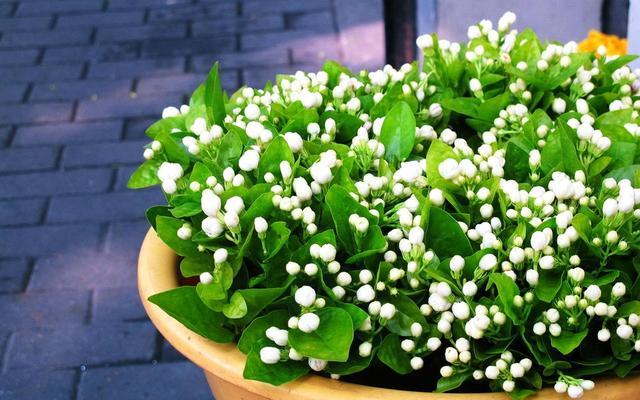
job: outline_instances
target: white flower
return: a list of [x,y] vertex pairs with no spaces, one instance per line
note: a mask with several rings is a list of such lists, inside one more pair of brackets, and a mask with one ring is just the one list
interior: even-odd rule
[[474,78],[469,81],[469,87],[472,93],[478,92],[482,90],[482,85],[480,81],[476,78]]
[[303,141],[301,137],[298,133],[294,132],[286,132],[283,136],[290,148],[293,153],[297,153],[301,151],[303,147]]
[[423,243],[424,237],[424,231],[422,228],[418,227],[414,227],[409,231],[409,235],[408,237],[410,242],[414,245],[420,244]]
[[158,178],[162,181],[168,180],[175,181],[179,179],[183,176],[183,169],[181,165],[177,163],[163,162],[160,166],[157,173]]
[[543,322],[538,322],[534,324],[533,328],[533,332],[537,335],[539,336],[544,334],[545,333],[547,329],[546,326]]
[[384,319],[390,320],[391,319],[395,316],[396,310],[395,306],[393,304],[389,303],[384,303],[386,304],[383,304],[380,310],[380,317]]
[[236,214],[240,214],[244,209],[244,203],[241,197],[237,196],[233,196],[227,200],[224,207],[227,212],[231,212]]
[[433,42],[433,37],[429,34],[419,36],[416,40],[416,43],[417,47],[423,50],[426,49],[432,48],[434,43]]
[[268,228],[268,224],[266,220],[262,217],[258,217],[254,219],[254,225],[255,231],[259,234],[265,233],[266,232]]
[[541,161],[541,154],[539,150],[535,149],[529,152],[529,165],[534,168],[539,166]]
[[251,148],[244,152],[240,158],[238,162],[239,168],[244,171],[252,171],[257,169],[259,162],[260,158],[260,154],[255,150]]
[[454,272],[460,272],[464,268],[465,262],[464,258],[458,255],[454,255],[451,259],[449,265],[450,269]]
[[329,244],[324,244],[320,249],[320,251],[319,255],[322,260],[323,261],[327,263],[328,263],[334,260],[336,256],[336,249],[333,245]]
[[279,346],[286,346],[288,343],[288,331],[275,327],[271,327],[266,330],[265,335],[271,340]]
[[248,136],[252,139],[256,140],[260,138],[260,136],[265,129],[263,125],[259,122],[255,121],[251,121],[246,125],[246,129],[247,136]]
[[617,336],[624,340],[627,340],[631,338],[633,334],[633,329],[630,325],[622,324],[624,325],[619,325],[616,330],[616,332]]
[[612,291],[612,296],[617,297],[622,297],[624,296],[626,292],[626,288],[625,284],[621,282],[618,282],[613,286]]
[[313,179],[320,184],[327,184],[332,180],[333,176],[330,167],[322,162],[316,162],[308,169]]
[[265,347],[260,350],[260,358],[263,363],[268,364],[275,364],[279,362],[280,360],[280,351],[278,348],[274,347]]
[[206,285],[212,283],[213,281],[213,276],[211,273],[207,272],[204,272],[199,275],[199,279],[201,283]]
[[514,247],[510,250],[509,255],[509,260],[514,264],[519,264],[523,262],[525,258],[525,252],[522,248],[518,247]]
[[609,330],[605,328],[602,329],[597,332],[597,337],[599,341],[606,342],[610,339],[611,335]]
[[485,375],[487,378],[488,379],[493,380],[497,379],[497,378],[500,373],[499,369],[495,366],[493,365],[489,365],[491,366],[486,367],[485,371]]
[[421,369],[424,365],[424,361],[422,358],[415,356],[417,357],[412,357],[410,361],[411,368],[414,370],[417,370]]
[[441,176],[445,179],[452,179],[458,176],[460,172],[459,169],[459,165],[456,160],[451,158],[447,158],[438,165],[438,171]]
[[321,360],[313,358],[309,358],[308,360],[308,364],[311,369],[317,372],[319,372],[325,369],[328,363],[326,360]]
[[285,181],[288,181],[292,174],[292,169],[291,164],[287,161],[285,160],[280,162],[279,167],[281,175]]
[[255,104],[250,104],[245,107],[244,112],[245,116],[250,120],[257,120],[261,114],[260,111],[259,107]]
[[359,345],[358,351],[361,358],[362,357],[367,357],[371,354],[372,348],[372,343],[370,342],[364,342]]
[[201,226],[202,229],[207,236],[211,238],[215,238],[219,236],[224,231],[224,227],[218,219],[214,217],[207,217],[202,221]]
[[162,114],[162,118],[168,118],[178,116],[180,115],[180,112],[178,108],[171,106],[163,109]]
[[463,320],[467,320],[469,318],[470,314],[470,310],[468,305],[464,302],[455,302],[452,306],[452,311],[454,315],[457,319]]
[[468,281],[463,285],[463,289],[462,290],[464,295],[468,297],[473,297],[477,292],[477,285],[472,281]]
[[592,301],[598,301],[601,296],[601,289],[596,285],[591,285],[587,287],[587,288],[584,292],[584,297],[589,300]]
[[540,268],[544,270],[548,270],[553,268],[555,263],[555,260],[553,256],[544,256],[540,258],[539,263]]
[[299,273],[301,269],[300,265],[298,263],[290,261],[290,262],[287,263],[285,267],[286,270],[289,275],[295,275]]
[[320,321],[319,317],[313,313],[306,313],[299,317],[298,327],[302,332],[309,333],[314,331],[318,328]]
[[554,390],[558,393],[564,393],[567,391],[568,387],[568,386],[565,382],[559,381],[557,381],[554,385]]
[[415,343],[413,340],[409,339],[404,339],[406,340],[402,340],[401,345],[402,350],[403,350],[408,353],[412,352],[415,348]]
[[296,303],[303,307],[310,307],[315,302],[316,298],[316,292],[312,287],[308,286],[302,286],[296,290],[294,298],[295,298]]
[[570,398],[574,399],[582,397],[584,391],[583,391],[582,387],[574,385],[570,385],[568,388],[567,392]]
[[555,98],[552,104],[552,108],[555,113],[560,114],[564,113],[566,109],[566,102],[561,98]]
[[224,216],[224,222],[227,227],[231,229],[237,228],[238,227],[240,222],[238,214],[234,212],[227,212]]
[[479,268],[485,271],[489,271],[493,269],[497,266],[498,262],[497,257],[493,254],[490,253],[483,255],[479,262]]
[[429,116],[433,118],[439,118],[442,114],[443,110],[441,105],[438,103],[432,103],[429,107],[428,112],[429,110]]
[[537,231],[532,234],[530,242],[531,243],[531,247],[536,251],[540,251],[547,247],[549,244],[549,239],[547,235],[542,231]]
[[432,204],[436,206],[442,206],[444,203],[445,199],[442,190],[435,188],[429,192],[429,199]]
[[220,248],[216,250],[215,251],[213,257],[214,258],[214,262],[216,265],[221,264],[227,261],[228,255],[228,251],[224,248]]
[[361,302],[368,303],[372,301],[375,297],[375,292],[372,286],[368,284],[367,284],[358,288],[356,292],[356,296],[357,300]]
[[182,225],[177,231],[177,235],[180,239],[185,240],[187,240],[191,238],[192,232],[191,227],[187,224]]

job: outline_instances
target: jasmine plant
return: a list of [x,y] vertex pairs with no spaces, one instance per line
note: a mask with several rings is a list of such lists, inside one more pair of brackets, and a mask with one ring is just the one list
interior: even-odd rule
[[634,56],[608,57],[603,53],[578,53],[576,43],[542,43],[531,30],[514,31],[515,14],[506,12],[495,27],[486,19],[468,29],[468,43],[449,42],[427,34],[416,39],[424,55],[422,62],[355,73],[330,60],[319,72],[281,75],[262,89],[243,87],[229,97],[221,89],[217,63],[187,105],[165,108],[161,119],[146,130],[152,141],[144,150],[145,161],[128,181],[132,189],[160,184],[169,205],[149,208],[147,217],[161,239],[181,256],[180,273],[198,282],[151,296],[151,301],[198,334],[220,343],[236,341],[239,350],[247,354],[244,377],[280,385],[313,371],[337,379],[382,365],[397,374],[413,374],[429,380],[425,365],[436,366],[440,376],[434,391],[464,390],[470,383],[523,398],[549,385],[575,399],[594,387],[593,378],[605,375],[625,376],[640,365],[640,207],[640,118],[640,71],[625,66]]

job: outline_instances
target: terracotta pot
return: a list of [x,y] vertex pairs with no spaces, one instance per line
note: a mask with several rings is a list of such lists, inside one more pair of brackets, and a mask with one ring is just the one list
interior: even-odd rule
[[[298,380],[278,387],[243,379],[242,374],[246,357],[232,344],[217,344],[194,333],[175,320],[146,299],[151,295],[174,288],[178,285],[177,270],[178,266],[176,254],[158,238],[154,231],[150,230],[147,234],[141,249],[138,268],[138,287],[143,304],[152,322],[167,340],[186,357],[203,369],[212,391],[217,400],[264,400],[268,399],[281,400],[287,399],[306,400],[352,400],[357,399],[372,400],[509,400],[507,395],[498,393],[444,394],[391,390],[353,384],[314,375],[309,375]],[[598,381],[594,390],[586,393],[583,400],[631,400],[639,398],[640,374],[624,379],[604,379]],[[552,389],[546,389],[531,398],[537,400],[566,400],[569,396],[555,393]]]

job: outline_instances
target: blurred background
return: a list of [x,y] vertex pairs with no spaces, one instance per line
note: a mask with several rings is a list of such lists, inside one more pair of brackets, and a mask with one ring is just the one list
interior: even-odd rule
[[415,35],[434,31],[450,40],[464,40],[467,26],[484,18],[496,19],[508,9],[518,13],[518,29],[532,26],[547,40],[582,40],[593,29],[626,37],[630,2],[626,0],[480,0],[21,0],[0,0],[0,399],[204,399],[210,396],[202,373],[173,350],[147,320],[136,293],[136,260],[139,246],[148,226],[143,216],[147,206],[164,203],[160,190],[127,191],[127,178],[141,161],[145,127],[159,117],[164,106],[183,104],[216,59],[221,62],[223,86],[230,92],[245,84],[261,87],[277,73],[319,69],[324,59],[335,59],[355,69],[381,67],[386,61],[397,67],[415,57]]

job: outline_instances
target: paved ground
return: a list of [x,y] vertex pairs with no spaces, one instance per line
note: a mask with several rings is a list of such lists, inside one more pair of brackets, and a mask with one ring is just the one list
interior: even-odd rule
[[141,159],[144,128],[158,116],[164,105],[180,105],[216,59],[221,61],[224,86],[231,91],[244,83],[262,85],[277,72],[318,67],[324,58],[347,60],[356,67],[381,65],[384,51],[380,0],[245,0],[192,1],[185,0],[0,0],[0,399],[76,399],[207,398],[208,392],[201,372],[177,355],[162,339],[146,319],[135,290],[135,268],[138,246],[148,226],[142,217],[146,207],[163,201],[157,190],[132,192],[125,189],[126,178]]

